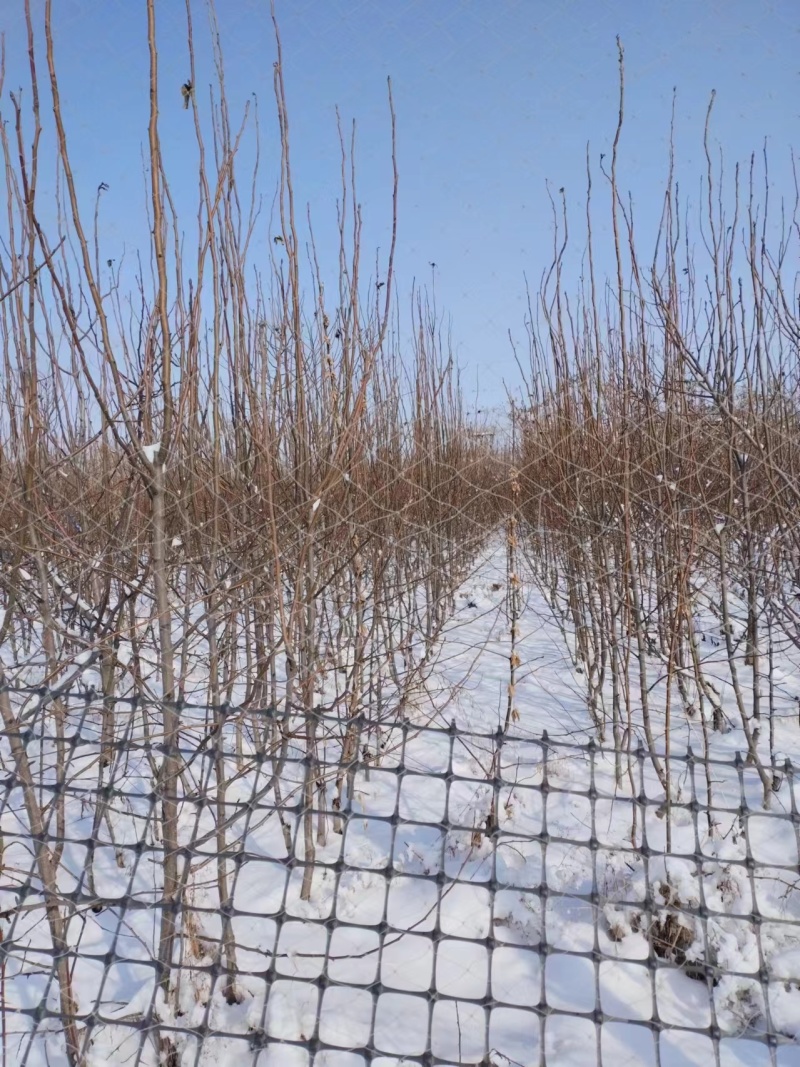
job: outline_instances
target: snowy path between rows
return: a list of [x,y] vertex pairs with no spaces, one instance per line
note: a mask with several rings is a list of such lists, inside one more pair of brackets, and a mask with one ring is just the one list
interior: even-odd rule
[[[765,813],[756,772],[736,756],[745,748],[739,730],[713,737],[710,763],[703,760],[699,724],[673,716],[671,854],[667,856],[663,790],[636,737],[631,782],[615,783],[613,752],[594,743],[582,683],[543,596],[525,584],[515,705],[520,715],[504,734],[510,654],[504,555],[494,550],[460,589],[428,686],[407,721],[383,729],[375,756],[356,771],[353,805],[341,833],[329,832],[318,848],[311,901],[300,899],[304,845],[298,786],[304,774],[300,751],[283,768],[284,820],[292,835],[289,851],[270,795],[262,796],[245,821],[235,856],[231,913],[242,1003],[228,1004],[211,944],[222,935],[213,895],[214,840],[192,849],[191,912],[185,918],[177,1013],[165,1006],[156,990],[152,957],[157,928],[159,849],[152,832],[154,798],[131,774],[115,818],[115,841],[102,828],[94,852],[96,893],[120,906],[84,913],[71,931],[76,947],[74,979],[80,1010],[98,1014],[86,1066],[159,1063],[149,1032],[156,1017],[174,1032],[181,1065],[319,1067],[482,1064],[486,1067],[705,1067],[800,1067],[800,967],[799,784],[789,772]],[[65,1063],[57,1018],[38,1019],[36,1037],[27,1045],[32,1017],[7,1014],[9,1063]],[[800,678],[789,658],[780,663],[780,750],[789,760],[800,761],[796,705]],[[7,1007],[33,1008],[41,998],[56,1012],[57,998],[46,969],[6,975]],[[91,817],[76,799],[64,861],[80,887]],[[186,834],[214,830],[209,806],[187,800],[180,817]],[[258,792],[255,772],[229,791],[228,803],[248,802]],[[36,945],[39,917],[33,913],[14,933]],[[663,748],[663,716],[656,682],[653,700]]]

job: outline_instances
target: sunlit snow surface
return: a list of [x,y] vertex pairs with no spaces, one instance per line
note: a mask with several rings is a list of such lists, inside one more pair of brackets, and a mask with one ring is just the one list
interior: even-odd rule
[[[417,694],[406,720],[363,731],[349,812],[331,812],[340,743],[324,742],[316,803],[325,800],[325,826],[314,816],[316,860],[310,900],[301,899],[305,842],[301,807],[303,732],[290,739],[280,770],[282,826],[276,808],[271,752],[254,759],[258,732],[273,729],[268,716],[232,714],[222,741],[231,758],[224,806],[217,810],[213,745],[200,746],[205,709],[183,709],[182,755],[189,767],[179,817],[186,885],[174,1005],[157,992],[155,966],[163,856],[157,824],[160,808],[145,745],[143,711],[121,701],[116,713],[116,757],[102,784],[111,789],[108,812],[97,825],[99,726],[96,666],[88,665],[66,699],[69,769],[60,890],[74,907],[67,935],[82,1036],[90,1025],[86,1066],[160,1063],[154,1025],[173,1039],[180,1064],[334,1067],[480,1064],[498,1067],[639,1067],[762,1067],[800,1064],[800,941],[797,788],[791,767],[764,811],[759,775],[737,755],[746,750],[741,730],[711,736],[711,758],[705,760],[701,726],[672,707],[670,808],[635,722],[618,784],[610,728],[604,744],[594,742],[581,676],[571,664],[563,636],[541,594],[525,586],[515,707],[520,715],[505,729],[510,653],[503,554],[483,559],[462,589],[425,692]],[[2,738],[6,788],[0,797],[4,851],[0,901],[4,957],[4,1064],[67,1064],[51,942],[35,875],[21,783],[10,774],[8,737]],[[219,816],[229,818],[226,864],[240,1004],[225,1001],[215,830]],[[786,652],[777,662],[776,745],[782,760],[800,757],[797,709],[800,672]],[[649,665],[658,750],[665,757],[664,694],[657,659]],[[724,666],[713,662],[715,642],[709,629],[706,665],[735,720]],[[12,694],[25,722],[35,723],[41,694]],[[34,759],[53,745],[32,728],[24,743]],[[245,721],[243,756],[236,764],[234,726]]]

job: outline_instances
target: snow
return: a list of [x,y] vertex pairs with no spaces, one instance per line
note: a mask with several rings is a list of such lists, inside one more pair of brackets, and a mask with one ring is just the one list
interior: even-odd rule
[[[712,735],[709,762],[705,761],[699,721],[675,713],[667,736],[660,665],[653,657],[651,694],[659,751],[671,750],[671,800],[639,745],[642,730],[633,722],[631,771],[617,783],[611,739],[597,743],[587,710],[584,677],[575,670],[554,613],[532,583],[524,583],[515,702],[520,718],[503,732],[508,681],[509,639],[503,552],[491,549],[464,585],[426,685],[402,722],[387,722],[369,737],[370,757],[352,775],[352,804],[321,833],[314,817],[316,860],[309,900],[301,897],[306,846],[301,794],[304,749],[295,738],[281,772],[282,803],[265,787],[272,766],[246,765],[225,794],[226,811],[243,816],[229,839],[227,865],[241,1004],[227,1004],[216,960],[223,926],[216,887],[215,806],[199,796],[213,797],[212,760],[196,750],[200,734],[187,730],[180,744],[199,785],[181,805],[181,831],[190,863],[177,1010],[169,1009],[155,988],[154,955],[163,852],[152,830],[159,803],[147,761],[134,750],[110,779],[115,800],[107,821],[93,829],[91,794],[97,787],[97,728],[84,695],[97,670],[89,652],[78,656],[64,678],[83,688],[70,713],[72,794],[61,890],[81,896],[88,848],[93,847],[94,892],[105,901],[102,911],[82,910],[70,926],[80,1010],[100,1007],[87,1065],[157,1060],[152,1044],[141,1045],[142,1029],[158,1018],[181,1031],[179,1063],[229,1067],[242,1063],[288,1067],[397,1067],[426,1062],[517,1067],[607,1065],[682,1067],[717,1063],[723,1067],[800,1066],[800,889],[796,785],[787,774],[764,811],[759,776],[736,755],[746,751],[741,729]],[[57,1013],[54,987],[28,961],[49,958],[46,930],[34,909],[16,913],[5,978],[10,1062],[21,1055],[32,1009],[42,996]],[[785,651],[775,671],[780,683],[776,727],[782,760],[800,755],[795,698],[800,692],[799,667]],[[30,865],[20,788],[12,782],[0,809],[8,870]],[[697,621],[703,655],[725,705],[735,719],[731,688],[710,619]],[[27,1063],[65,1063],[63,1040],[49,1018],[41,1024]],[[320,757],[329,814],[339,751],[332,740]],[[15,910],[18,895],[2,886],[0,909]],[[28,695],[25,716],[37,715],[42,697]],[[123,640],[116,651],[121,663],[132,660],[132,647]]]
[[159,455],[161,448],[161,441],[157,441],[149,444],[142,445],[142,453],[149,464],[154,464],[157,456]]

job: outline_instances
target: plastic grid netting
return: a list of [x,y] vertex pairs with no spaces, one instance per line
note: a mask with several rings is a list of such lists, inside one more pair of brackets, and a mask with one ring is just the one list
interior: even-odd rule
[[[52,755],[56,741],[46,691],[10,691],[36,792],[48,818],[40,841],[30,835],[19,772],[9,757],[9,731],[2,735],[2,905],[3,1039],[8,1063],[67,1063],[56,961],[34,851],[42,847],[59,856],[57,906],[68,921],[67,948],[82,1052],[125,1063],[156,1063],[166,1041],[176,1063],[397,1064],[774,1064],[800,1063],[789,1024],[799,982],[772,961],[776,950],[800,945],[797,813],[793,765],[779,768],[781,782],[766,812],[758,777],[742,758],[709,760],[688,750],[670,753],[670,802],[643,746],[622,754],[591,742],[524,736],[519,732],[476,733],[439,725],[358,723],[357,757],[346,770],[346,804],[331,810],[341,753],[342,722],[314,715],[318,748],[307,758],[304,720],[225,707],[223,729],[206,731],[210,708],[182,705],[180,831],[183,893],[173,907],[180,932],[167,1000],[159,993],[158,929],[163,848],[159,831],[157,703],[117,700],[112,760],[104,769],[98,753],[100,700],[94,692],[61,694],[68,773],[58,785]],[[312,899],[300,899],[306,856],[301,786],[309,772],[315,787]],[[230,891],[221,907],[213,872],[224,858]],[[235,967],[223,949],[222,920],[229,921],[236,947]],[[227,765],[224,807],[217,804],[216,772]],[[223,992],[233,977],[242,1003],[227,1003]],[[65,820],[59,835],[53,802],[63,795]]]

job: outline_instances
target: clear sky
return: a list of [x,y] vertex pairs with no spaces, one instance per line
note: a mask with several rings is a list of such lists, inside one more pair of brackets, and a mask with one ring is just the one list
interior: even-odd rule
[[[488,402],[500,399],[504,377],[516,377],[507,332],[523,337],[526,274],[534,286],[551,259],[552,230],[547,188],[564,188],[578,230],[585,189],[586,143],[594,163],[610,146],[617,117],[616,34],[626,49],[627,117],[621,148],[621,184],[632,193],[646,239],[661,208],[673,87],[677,89],[677,143],[681,178],[687,190],[698,191],[703,172],[702,129],[710,91],[717,90],[712,133],[731,167],[769,140],[771,180],[778,196],[795,196],[789,149],[797,147],[800,112],[800,0],[277,0],[290,111],[298,198],[310,202],[324,255],[330,254],[339,165],[334,108],[358,123],[359,189],[366,219],[365,254],[371,264],[376,243],[387,249],[391,185],[386,77],[392,76],[397,113],[400,181],[399,298],[404,300],[414,279],[430,283],[434,260],[437,304],[451,314],[455,347],[470,392],[478,381]],[[145,194],[141,163],[148,114],[145,0],[54,0],[57,60],[76,175],[90,205],[99,181],[108,183],[101,220],[104,255],[116,257],[146,243]],[[263,231],[267,234],[278,159],[272,88],[275,48],[267,0],[216,0],[233,115],[256,93],[262,125]],[[196,189],[191,170],[195,156],[191,120],[183,110],[179,87],[188,75],[184,0],[157,0],[157,25],[161,55],[162,131],[170,174],[179,197]],[[22,0],[3,0],[0,27],[5,31],[7,64],[4,110],[8,91],[27,84]],[[212,78],[204,3],[193,6],[199,45],[197,90],[202,104]],[[596,173],[598,208],[610,199]],[[33,1],[39,19],[43,0]]]

